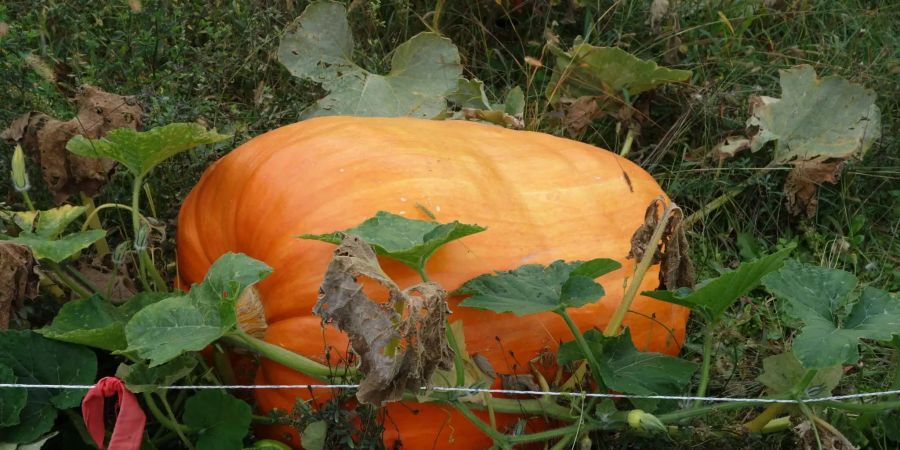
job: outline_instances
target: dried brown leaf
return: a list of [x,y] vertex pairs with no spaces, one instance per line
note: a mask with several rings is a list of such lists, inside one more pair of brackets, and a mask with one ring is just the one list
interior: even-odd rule
[[40,162],[43,178],[57,203],[62,203],[70,196],[82,192],[90,196],[96,195],[106,182],[108,174],[115,164],[111,160],[82,157],[68,152],[65,147],[69,139],[79,134],[89,138],[97,138],[114,129],[126,127],[137,129],[141,125],[143,109],[134,98],[105,92],[92,86],[84,86],[78,89],[75,98],[78,108],[78,115],[71,120],[61,121],[39,112],[27,113],[16,120],[0,134],[0,138],[12,143],[18,143]]
[[663,203],[658,199],[654,199],[645,211],[645,220],[636,230],[633,234],[631,240],[631,247],[627,258],[633,258],[638,261],[642,260],[646,251],[648,246],[653,245],[657,253],[654,257],[654,263],[658,262],[658,256],[659,244],[649,242],[659,222],[660,218],[659,206]]
[[660,206],[665,206],[660,199],[654,199],[648,207],[645,213],[645,221],[637,229],[631,238],[631,248],[628,258],[634,258],[638,261],[642,260],[649,247],[654,247],[653,264],[660,263],[660,282],[668,289],[672,290],[682,287],[692,287],[695,281],[695,271],[689,253],[689,247],[685,232],[681,210],[671,202],[668,207],[671,211],[666,227],[659,242],[651,243],[654,231],[659,225],[661,218]]
[[268,326],[265,317],[264,308],[257,290],[255,287],[251,286],[244,290],[238,299],[236,305],[237,318],[238,324],[242,331],[252,336],[263,339]]
[[86,279],[94,285],[102,294],[115,303],[119,303],[132,297],[138,292],[132,280],[126,276],[120,273],[114,273],[105,267],[82,262],[78,268],[78,272]]
[[604,113],[596,97],[590,96],[585,96],[577,98],[573,101],[568,103],[565,109],[564,124],[570,136],[578,136],[597,118],[601,117]]
[[722,142],[718,144],[713,148],[712,153],[713,157],[720,162],[726,159],[733,157],[739,152],[750,149],[750,140],[740,136],[730,136],[725,138]]
[[0,22],[0,38],[5,37],[9,32],[9,25],[5,22]]
[[[332,323],[349,335],[352,348],[361,358],[360,370],[364,375],[357,392],[357,398],[363,403],[378,405],[401,399],[404,391],[417,391],[423,387],[428,387],[435,369],[452,369],[453,354],[446,340],[446,318],[449,313],[445,291],[434,283],[423,283],[403,291],[382,271],[372,248],[358,236],[347,235],[335,252],[324,279],[313,312],[327,323]],[[366,295],[361,284],[356,279],[364,275],[388,289],[390,299],[384,304],[375,302]],[[406,318],[397,312],[398,308],[406,312]]]
[[28,247],[5,241],[0,241],[0,331],[8,328],[9,320],[14,308],[19,307],[26,298],[32,299],[36,296],[38,279],[34,271],[36,263]]
[[529,374],[500,374],[502,389],[507,390],[529,391],[540,392],[541,390],[533,375]]
[[662,239],[664,248],[659,273],[660,283],[668,289],[673,290],[683,287],[694,287],[696,275],[693,264],[690,258],[689,247],[683,223],[683,217],[680,211],[671,215]]
[[835,184],[838,180],[845,161],[840,159],[831,161],[805,161],[794,163],[794,168],[789,174],[784,185],[787,207],[790,213],[795,215],[804,214],[808,217],[813,217],[817,210],[817,186],[825,182]]

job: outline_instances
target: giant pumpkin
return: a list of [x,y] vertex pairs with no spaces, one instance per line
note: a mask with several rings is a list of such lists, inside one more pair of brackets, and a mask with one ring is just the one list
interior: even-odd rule
[[[403,118],[324,117],[285,126],[250,140],[211,166],[183,203],[178,225],[178,265],[181,284],[199,283],[214,260],[226,252],[241,252],[270,264],[275,272],[257,286],[269,325],[265,340],[323,362],[327,349],[333,361],[348,349],[347,337],[330,326],[323,329],[312,309],[334,245],[295,238],[302,233],[321,233],[353,227],[382,210],[412,218],[429,219],[417,205],[423,206],[444,223],[455,220],[485,226],[488,230],[445,245],[429,260],[426,271],[449,292],[477,275],[527,264],[606,257],[622,261],[624,268],[597,279],[607,290],[602,301],[569,311],[579,328],[603,327],[623,296],[623,283],[632,273],[634,262],[627,259],[632,232],[642,223],[646,206],[663,193],[652,177],[632,162],[600,148],[553,136],[462,121],[433,121]],[[552,313],[518,316],[459,307],[459,299],[451,299],[451,321],[463,320],[467,351],[485,356],[498,373],[526,372],[528,360],[573,338],[560,317]],[[393,449],[399,440],[404,448],[484,448],[491,441],[449,407],[398,402],[386,408],[385,443]],[[683,308],[639,296],[624,319],[638,348],[675,354],[683,340],[688,312]],[[314,380],[264,359],[255,379],[258,384],[306,384]],[[256,399],[263,412],[276,408],[289,412],[298,397],[309,398],[309,391],[299,390],[257,390]],[[403,287],[419,282],[417,274],[396,262],[381,260],[386,272]],[[657,267],[648,272],[641,289],[657,288]],[[282,429],[268,431],[270,437],[297,439]],[[500,423],[508,423],[515,418],[501,417]]]

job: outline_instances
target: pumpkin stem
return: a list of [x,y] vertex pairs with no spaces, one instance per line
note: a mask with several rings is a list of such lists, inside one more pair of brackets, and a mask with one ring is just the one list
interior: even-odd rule
[[638,292],[643,279],[648,269],[653,263],[657,253],[656,248],[663,236],[670,218],[675,211],[681,211],[679,207],[673,202],[666,204],[662,198],[657,198],[652,202],[664,205],[662,216],[653,232],[651,237],[646,246],[646,251],[635,269],[633,277],[622,300],[604,330],[604,335],[608,337],[617,336],[625,316]]

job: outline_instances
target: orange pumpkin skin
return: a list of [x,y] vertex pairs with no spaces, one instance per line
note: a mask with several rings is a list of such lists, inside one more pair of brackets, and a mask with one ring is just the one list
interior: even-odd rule
[[[634,262],[627,259],[632,232],[642,223],[647,204],[664,193],[650,175],[630,161],[593,146],[553,136],[461,121],[432,121],[403,118],[324,117],[285,126],[250,140],[211,166],[182,205],[177,236],[179,277],[187,285],[201,281],[212,262],[227,251],[241,252],[268,263],[275,271],[258,285],[269,326],[265,340],[323,362],[327,346],[333,365],[348,348],[346,336],[329,326],[323,330],[311,312],[334,245],[294,237],[304,233],[323,233],[353,227],[382,210],[412,218],[429,219],[416,205],[426,207],[441,223],[456,220],[485,226],[488,230],[450,243],[436,252],[425,268],[432,279],[450,291],[480,274],[513,269],[524,264],[606,257],[622,262],[623,268],[597,279],[607,291],[604,299],[569,312],[580,329],[602,328],[622,298],[624,280],[632,275]],[[463,320],[467,350],[487,357],[498,373],[525,373],[528,360],[573,338],[561,318],[551,312],[519,317],[457,306],[460,299],[451,299],[451,321]],[[449,425],[436,420],[446,406],[394,404],[386,408],[393,421],[385,426],[388,449],[399,439],[405,448],[483,448],[491,442],[460,416],[451,413]],[[638,296],[624,320],[638,349],[676,354],[684,339],[687,309]],[[312,380],[265,359],[256,377],[259,384],[305,384]],[[309,398],[308,391],[257,390],[256,397],[261,408],[291,411],[296,397]],[[401,287],[420,282],[413,270],[384,258],[381,264]],[[652,267],[640,287],[642,291],[657,288],[658,267]],[[410,416],[410,406],[419,409],[422,416]],[[329,395],[324,391],[315,391],[318,399]]]

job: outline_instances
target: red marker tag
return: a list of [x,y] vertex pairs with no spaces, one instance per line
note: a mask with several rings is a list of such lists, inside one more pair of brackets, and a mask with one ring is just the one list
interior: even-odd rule
[[[124,382],[115,377],[105,377],[97,382],[95,386],[89,390],[82,402],[82,412],[87,430],[100,450],[139,450],[141,445],[146,421],[146,417],[134,395],[126,389]],[[118,400],[116,405],[117,415],[113,431],[108,446],[104,446],[105,431],[104,410],[105,399],[117,394]]]

